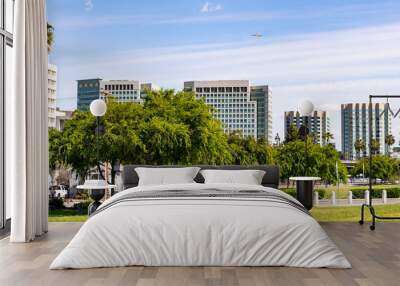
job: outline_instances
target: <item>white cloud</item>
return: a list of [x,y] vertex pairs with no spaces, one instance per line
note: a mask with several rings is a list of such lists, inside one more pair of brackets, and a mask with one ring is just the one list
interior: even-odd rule
[[203,13],[207,13],[216,12],[222,10],[223,8],[221,4],[215,4],[208,2],[207,2],[202,6],[201,11]]
[[92,0],[84,0],[84,2],[85,10],[88,11],[92,10],[94,5],[93,4]]
[[[399,7],[398,3],[370,3],[354,5],[345,5],[333,8],[329,7],[316,11],[303,11],[300,13],[296,10],[274,11],[263,12],[261,11],[245,11],[230,13],[212,13],[223,9],[222,4],[213,4],[207,1],[200,10],[202,15],[192,15],[164,14],[107,14],[106,16],[90,17],[92,18],[70,16],[67,18],[56,19],[55,23],[58,28],[66,28],[70,29],[79,28],[86,28],[102,26],[143,24],[148,25],[181,24],[200,24],[207,23],[248,22],[277,20],[286,21],[296,21],[304,19],[322,19],[327,22],[330,18],[335,19],[336,27],[346,26],[349,22],[340,20],[344,17],[361,17],[366,18],[372,15],[390,15]],[[90,11],[93,7],[93,0],[84,0],[86,9]]]
[[[273,106],[274,132],[283,132],[283,111],[295,109],[302,99],[309,98],[313,101],[317,109],[327,109],[331,116],[332,128],[337,143],[340,148],[340,103],[366,102],[369,94],[380,93],[387,94],[400,92],[400,48],[400,22],[389,25],[298,35],[259,41],[255,42],[210,44],[121,51],[110,51],[108,56],[84,54],[85,58],[65,58],[57,63],[59,68],[60,98],[66,98],[77,93],[75,79],[97,77],[114,79],[127,78],[153,82],[163,87],[182,88],[184,80],[241,79],[249,79],[252,84],[269,84],[272,90]],[[394,130],[394,135],[399,137],[399,130]],[[400,124],[393,123],[393,128],[398,128]],[[76,99],[71,99],[71,104],[75,105]],[[394,108],[400,104],[394,102]]]

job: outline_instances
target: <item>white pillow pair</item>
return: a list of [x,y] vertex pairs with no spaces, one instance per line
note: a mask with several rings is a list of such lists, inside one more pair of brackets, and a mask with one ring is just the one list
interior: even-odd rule
[[[193,183],[196,176],[200,169],[199,167],[169,168],[155,168],[137,167],[135,170],[139,177],[139,186],[152,185],[178,184]],[[261,170],[227,170],[205,169],[200,172],[204,178],[206,184],[215,183],[229,183],[238,184],[261,185],[265,172]]]

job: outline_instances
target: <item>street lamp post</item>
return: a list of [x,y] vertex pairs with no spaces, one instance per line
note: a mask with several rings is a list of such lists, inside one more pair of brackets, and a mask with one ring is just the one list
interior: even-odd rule
[[99,99],[92,101],[90,105],[90,110],[92,114],[96,117],[96,156],[97,164],[99,164],[99,147],[100,127],[100,117],[104,116],[106,112],[107,108],[106,104],[103,100]]
[[299,129],[299,133],[301,137],[305,140],[305,174],[303,175],[307,175],[308,165],[308,136],[310,131],[307,125],[308,125],[309,121],[305,122],[312,113],[314,110],[314,106],[312,102],[308,100],[304,100],[306,101],[301,102],[299,106],[299,110],[300,114],[303,118],[302,126]]
[[310,101],[306,100],[299,105],[299,109],[300,115],[304,117],[303,124],[299,129],[299,133],[301,137],[305,140],[305,157],[304,176],[300,177],[290,177],[290,180],[296,181],[296,196],[297,200],[301,202],[309,211],[313,206],[313,198],[314,194],[313,190],[314,182],[321,179],[318,177],[313,177],[307,176],[308,172],[308,133],[309,135],[308,119],[306,123],[306,118],[308,118],[312,113],[314,109],[314,105]]
[[96,118],[96,162],[101,179],[95,180],[86,180],[84,185],[77,186],[80,189],[84,189],[88,190],[90,196],[94,201],[89,205],[88,210],[89,215],[96,211],[97,208],[101,205],[100,200],[104,197],[106,188],[114,188],[115,186],[108,184],[102,173],[100,166],[99,146],[100,128],[100,117],[104,116],[106,112],[107,108],[106,104],[102,99],[98,99],[93,101],[90,105],[90,111]]
[[277,133],[275,139],[275,144],[276,146],[280,146],[280,142],[281,140],[279,134],[280,133]]

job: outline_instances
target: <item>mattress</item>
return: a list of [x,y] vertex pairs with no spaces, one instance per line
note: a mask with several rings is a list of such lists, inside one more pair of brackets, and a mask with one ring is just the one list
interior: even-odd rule
[[316,221],[300,203],[290,196],[276,189],[252,185],[228,184],[193,184],[162,185],[137,187],[125,190],[106,200],[81,228],[72,240],[51,264],[50,269],[112,267],[141,265],[146,266],[273,266],[351,268],[350,264],[343,254]]

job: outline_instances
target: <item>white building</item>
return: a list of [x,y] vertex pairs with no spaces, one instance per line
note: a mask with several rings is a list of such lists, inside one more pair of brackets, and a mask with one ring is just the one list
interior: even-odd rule
[[[364,156],[369,156],[369,140],[370,136],[369,127],[369,104],[365,103],[357,103],[355,104],[341,104],[341,111],[342,137],[342,150],[344,158],[348,160],[354,160]],[[374,134],[371,139],[376,139],[379,143],[379,154],[383,154],[387,155],[390,151],[389,147],[385,144],[385,139],[387,135],[392,134],[391,123],[391,115],[389,109],[389,105],[386,103],[374,103],[372,106],[372,134]],[[365,143],[366,149],[358,153],[355,148],[354,143],[360,139]]]
[[57,66],[53,64],[48,64],[48,127],[51,128],[56,128],[56,109],[57,89]]
[[58,107],[56,110],[56,124],[55,128],[60,131],[63,131],[65,126],[66,121],[70,120],[72,118],[73,112],[74,111],[64,110],[60,110]]
[[241,131],[244,136],[250,136],[257,137],[257,100],[250,100],[250,86],[248,80],[221,80],[219,81],[189,81],[184,83],[184,90],[195,92],[197,98],[203,98],[206,104],[212,106],[215,111],[214,116],[216,118],[223,122],[223,128],[225,132],[230,132],[236,130]]
[[289,129],[292,124],[298,129],[304,124],[309,130],[310,134],[312,134],[316,140],[316,143],[320,144],[321,146],[326,144],[326,140],[324,140],[324,136],[326,133],[330,133],[330,119],[328,116],[326,111],[314,111],[311,115],[307,116],[303,116],[297,111],[289,111],[284,113],[285,123],[284,129],[285,131],[285,138]]
[[112,96],[117,102],[136,102],[141,103],[143,100],[141,96],[141,92],[140,85],[139,81],[131,80],[100,80],[100,99],[104,99],[108,96]]

